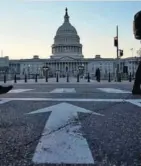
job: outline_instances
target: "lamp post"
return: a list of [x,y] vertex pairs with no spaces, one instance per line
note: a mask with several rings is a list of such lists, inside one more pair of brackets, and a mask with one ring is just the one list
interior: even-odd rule
[[79,76],[81,73],[83,77],[84,71],[84,64],[83,64],[79,66],[78,65]]
[[30,69],[31,65],[29,63],[28,68],[28,74],[30,80]]
[[49,68],[46,64],[46,66],[43,66],[43,70],[45,71],[45,77],[47,83],[48,81],[48,72]]

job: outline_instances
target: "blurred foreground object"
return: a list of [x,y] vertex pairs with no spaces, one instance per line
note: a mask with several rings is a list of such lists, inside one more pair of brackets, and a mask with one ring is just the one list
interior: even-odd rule
[[[141,11],[140,11],[136,13],[134,17],[133,26],[133,31],[135,39],[140,40],[141,40]],[[135,79],[132,91],[132,94],[136,94],[134,95],[140,94],[141,96],[141,91],[140,87],[141,83],[141,62],[140,60],[139,65],[136,72]]]
[[11,84],[10,86],[4,87],[5,86],[0,86],[0,94],[4,94],[9,92],[13,87]]
[[140,40],[141,40],[141,11],[137,12],[134,16],[133,27],[133,31],[135,39]]

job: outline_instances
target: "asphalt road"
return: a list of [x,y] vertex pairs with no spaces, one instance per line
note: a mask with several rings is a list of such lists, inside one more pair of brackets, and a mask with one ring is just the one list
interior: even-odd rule
[[[92,112],[90,113],[78,112],[78,119],[81,124],[81,131],[88,144],[91,154],[93,158],[95,166],[140,166],[141,164],[141,96],[134,96],[130,93],[107,93],[100,90],[97,88],[111,88],[125,90],[131,93],[132,84],[129,83],[125,84],[81,84],[83,85],[77,84],[21,84],[14,85],[14,89],[18,90],[1,96],[0,107],[0,166],[35,166],[64,165],[56,161],[56,163],[36,163],[32,160],[43,133],[45,125],[51,116],[51,111],[55,111],[53,109],[49,112],[34,114],[31,115],[27,113],[63,103],[71,104],[79,108],[83,108]],[[49,93],[56,89],[72,88],[70,89],[74,92],[69,92]],[[69,165],[89,165],[89,162],[82,164],[75,163],[72,158],[73,163],[69,163]],[[139,106],[126,101],[132,99],[132,102],[137,101]],[[18,92],[19,89],[31,89],[23,92]],[[58,126],[57,131],[61,130],[65,126]],[[54,121],[58,121],[59,116],[55,116]],[[104,116],[99,116],[92,113],[98,113]],[[115,99],[121,99],[118,103]],[[67,107],[62,109],[67,111]],[[60,154],[63,150],[63,147],[60,151]],[[84,153],[80,151],[79,154]],[[59,106],[57,107],[59,111]]]

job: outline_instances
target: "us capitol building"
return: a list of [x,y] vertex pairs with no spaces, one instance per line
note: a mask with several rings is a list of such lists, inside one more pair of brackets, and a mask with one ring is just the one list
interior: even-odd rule
[[[54,38],[54,43],[53,43],[51,48],[52,50],[52,54],[49,59],[40,59],[38,55],[34,55],[32,59],[30,59],[10,60],[9,57],[1,57],[0,60],[0,73],[1,75],[5,72],[11,76],[15,74],[19,75],[20,78],[25,76],[23,75],[27,74],[31,77],[35,75],[36,74],[38,74],[40,78],[44,77],[44,68],[42,67],[47,67],[48,71],[50,77],[55,77],[57,72],[58,73],[60,77],[64,77],[66,74],[66,72],[68,72],[70,76],[74,76],[75,77],[79,71],[80,67],[82,69],[83,67],[83,73],[84,75],[88,73],[89,72],[92,78],[93,77],[94,77],[96,69],[98,68],[101,70],[101,74],[102,78],[104,78],[108,75],[109,71],[113,76],[115,73],[115,59],[111,58],[101,58],[100,54],[95,56],[96,57],[90,58],[84,58],[83,51],[83,47],[80,41],[80,38],[75,27],[71,25],[69,17],[67,8],[66,7],[65,13],[64,20],[63,24],[59,27]],[[120,70],[123,71],[123,67],[128,65],[128,72],[130,72],[134,73],[137,67],[132,58],[125,58],[127,59],[122,59],[120,63]]]

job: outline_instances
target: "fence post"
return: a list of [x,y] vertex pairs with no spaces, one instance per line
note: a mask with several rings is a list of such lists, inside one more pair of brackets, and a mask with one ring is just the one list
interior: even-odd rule
[[4,74],[4,83],[6,83],[6,74]]
[[88,82],[90,82],[90,74],[88,72]]
[[14,83],[17,83],[17,78],[15,73],[14,78]]
[[131,75],[131,71],[129,77],[129,82],[133,81],[132,80]]
[[69,82],[69,74],[67,72],[67,82]]
[[56,82],[59,82],[58,74],[57,72],[56,78]]
[[25,73],[25,84],[27,81],[27,75]]
[[109,74],[108,82],[112,82],[111,81],[110,71]]
[[35,82],[39,81],[37,79],[37,73],[35,76]]
[[79,74],[77,74],[77,82],[79,82]]
[[45,79],[47,83],[48,81],[48,71],[47,69],[45,75],[46,79]]

